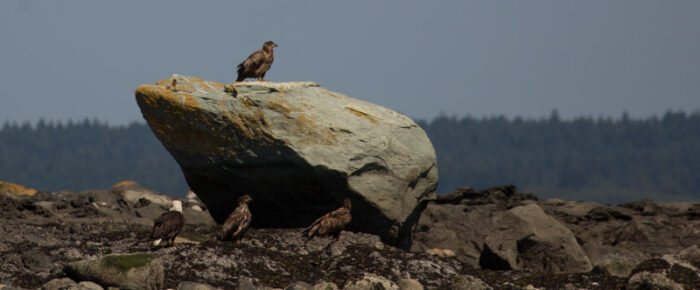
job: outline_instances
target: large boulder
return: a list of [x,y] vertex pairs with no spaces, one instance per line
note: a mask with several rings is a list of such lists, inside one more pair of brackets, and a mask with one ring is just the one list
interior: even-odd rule
[[503,215],[508,209],[536,199],[535,195],[519,193],[515,186],[500,186],[481,190],[475,190],[471,188],[461,188],[448,195],[441,195],[435,200],[430,202],[420,216],[412,242],[411,251],[432,253],[434,249],[448,249],[454,252],[459,260],[474,267],[479,267],[480,258],[483,251],[486,237],[497,229],[493,217]]
[[592,269],[591,262],[571,231],[559,221],[547,214],[538,206],[534,195],[519,193],[514,186],[498,186],[479,191],[468,188],[463,188],[430,202],[422,213],[417,226],[411,250],[419,252],[433,252],[433,248],[452,250],[460,261],[475,267],[499,270],[525,269],[543,272],[585,272]]
[[180,165],[188,183],[206,205],[217,222],[221,223],[234,208],[240,195],[249,193],[253,198],[253,226],[294,227],[305,226],[324,213],[340,206],[343,196],[353,200],[353,221],[350,228],[378,234],[385,240],[397,244],[408,239],[424,201],[432,198],[438,181],[435,152],[425,132],[411,119],[383,107],[327,90],[312,82],[273,83],[269,82],[242,82],[225,85],[192,77],[174,75],[169,79],[137,87],[136,98],[144,117],[157,137]]
[[586,272],[592,269],[591,262],[570,230],[552,217],[546,214],[537,204],[533,203],[513,208],[501,215],[494,217],[495,230],[485,237],[484,249],[480,258],[480,265],[485,268],[504,270],[517,269],[529,269],[554,273],[563,272]]

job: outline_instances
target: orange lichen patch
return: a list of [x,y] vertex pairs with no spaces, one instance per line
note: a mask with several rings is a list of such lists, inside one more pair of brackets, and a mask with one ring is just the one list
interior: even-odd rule
[[8,182],[0,181],[0,194],[4,194],[15,197],[19,198],[32,196],[37,193],[37,190],[31,188],[27,188],[21,185]]
[[110,191],[116,192],[120,192],[121,191],[125,188],[133,186],[138,186],[138,183],[137,183],[133,181],[122,181],[113,185],[110,189]]
[[[251,108],[239,114],[233,113],[227,107],[229,103],[222,101],[216,101],[217,113],[201,108],[197,102],[197,98],[183,92],[174,93],[160,86],[148,85],[143,85],[136,89],[136,98],[143,115],[153,132],[168,150],[186,151],[199,156],[204,160],[223,158],[229,158],[241,151],[252,142],[261,144],[276,142],[266,130],[268,123],[260,109],[255,107],[253,103],[248,104]],[[245,105],[245,100],[241,96],[239,100]],[[177,79],[184,82],[189,79]],[[215,86],[224,87],[220,84]]]
[[335,135],[330,129],[326,128],[321,128],[310,118],[305,115],[301,114],[293,119],[293,124],[298,132],[305,137],[300,144],[316,144],[331,145],[338,142]]
[[[192,95],[181,92],[174,92],[163,86],[145,85],[141,85],[136,90],[136,94],[137,98],[149,105],[152,106],[161,99],[171,103],[186,107],[191,107],[188,109],[201,109],[200,105]],[[178,90],[181,90],[182,85],[178,85]]]
[[182,103],[186,106],[194,107],[199,108],[200,106],[196,99],[191,95],[187,94],[185,94]]
[[225,86],[223,84],[215,82],[209,82],[209,84],[217,88],[224,89]]
[[249,108],[255,106],[255,103],[251,100],[249,95],[243,95],[240,99],[241,104],[247,109],[251,109]]
[[302,112],[301,108],[296,107],[291,105],[286,101],[283,99],[271,99],[267,102],[267,106],[272,110],[279,113],[286,115],[290,113],[291,112]]
[[215,88],[222,89],[223,89],[226,87],[222,84],[214,82],[207,81],[205,82],[200,84],[201,87],[208,90]]
[[357,116],[368,120],[369,121],[373,124],[378,124],[378,122],[368,114],[364,112],[358,110],[351,107],[345,107],[345,109]]

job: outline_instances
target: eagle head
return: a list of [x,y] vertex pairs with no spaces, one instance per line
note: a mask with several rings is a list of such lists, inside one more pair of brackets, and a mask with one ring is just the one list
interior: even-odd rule
[[172,208],[171,206],[170,211],[175,211],[182,212],[182,202],[178,200],[174,200],[173,202],[172,200]]
[[268,52],[273,50],[273,48],[278,46],[277,44],[272,41],[266,41],[263,46],[263,50],[268,51]]
[[246,194],[238,198],[239,204],[247,204],[254,200],[250,197],[250,195]]

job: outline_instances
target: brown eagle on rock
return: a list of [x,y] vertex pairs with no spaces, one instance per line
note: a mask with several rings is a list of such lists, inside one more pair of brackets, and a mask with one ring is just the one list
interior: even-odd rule
[[164,239],[170,245],[174,245],[175,238],[180,232],[184,223],[184,216],[182,213],[182,203],[178,200],[173,200],[171,209],[167,212],[162,214],[154,221],[154,225],[151,236],[152,241],[152,247],[157,247]]
[[252,215],[248,207],[248,203],[252,201],[252,198],[247,194],[240,197],[238,206],[227,218],[222,226],[219,236],[219,240],[228,240],[235,241],[238,243],[248,228],[252,219]]
[[252,54],[244,61],[240,63],[237,67],[238,76],[236,82],[240,82],[247,78],[256,78],[260,81],[263,81],[266,73],[269,69],[274,59],[273,50],[278,45],[271,41],[266,41],[263,45],[262,49],[256,51]]
[[316,220],[308,227],[302,231],[302,236],[307,236],[307,241],[312,239],[315,236],[333,235],[337,239],[339,239],[340,234],[344,227],[351,222],[351,202],[349,198],[345,198],[343,202],[343,206],[331,212],[324,215]]

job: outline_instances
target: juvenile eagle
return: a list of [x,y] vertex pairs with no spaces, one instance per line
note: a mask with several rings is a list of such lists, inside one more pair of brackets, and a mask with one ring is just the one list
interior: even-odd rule
[[278,45],[271,41],[266,41],[263,45],[262,49],[256,51],[252,54],[244,61],[240,63],[237,67],[238,76],[236,82],[240,82],[247,78],[256,78],[260,81],[263,81],[266,73],[269,69],[274,59],[273,50]]
[[153,240],[152,245],[154,247],[158,246],[162,240],[166,240],[168,244],[173,245],[175,237],[180,233],[184,223],[184,217],[182,213],[182,205],[181,201],[176,200],[172,202],[172,206],[170,210],[162,214],[155,220],[151,238]]
[[229,240],[238,242],[242,237],[248,228],[252,218],[252,214],[248,208],[248,203],[252,201],[252,198],[248,195],[244,195],[239,198],[238,207],[229,215],[222,226],[219,236],[219,240]]
[[351,223],[351,202],[349,198],[345,198],[343,206],[329,213],[328,213],[314,221],[309,227],[302,231],[302,236],[306,236],[308,241],[315,236],[332,235],[337,239],[339,238],[341,232],[347,224]]

